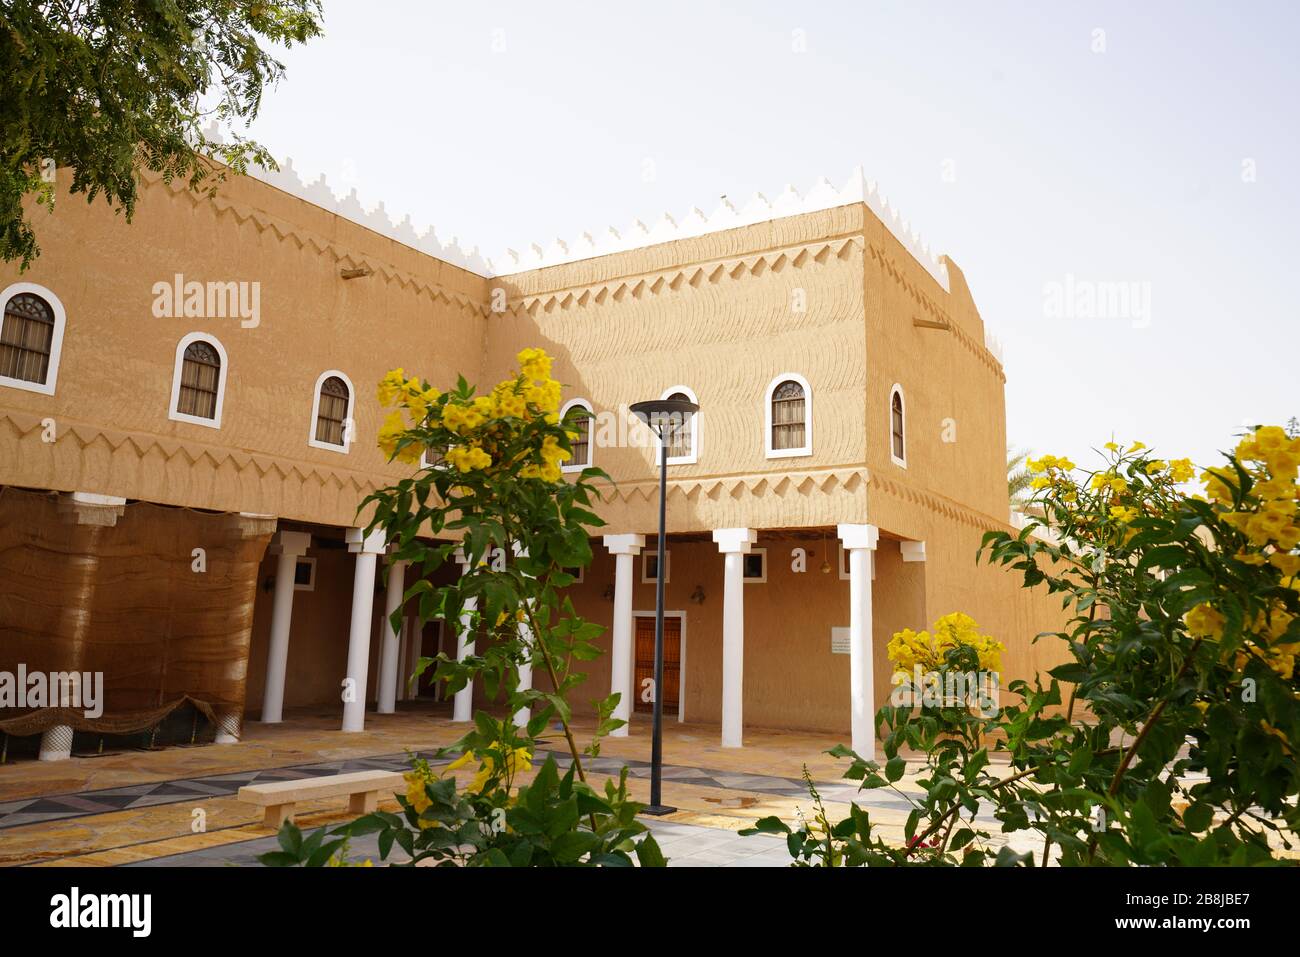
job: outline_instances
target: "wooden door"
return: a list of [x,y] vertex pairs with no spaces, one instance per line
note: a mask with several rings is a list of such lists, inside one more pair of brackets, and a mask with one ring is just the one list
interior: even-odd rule
[[[654,674],[655,617],[638,615],[635,619],[636,625],[636,650],[633,694],[635,711],[649,713],[653,712],[653,699],[646,701],[646,689],[652,685]],[[681,618],[664,616],[663,714],[676,716],[679,712],[681,653]]]

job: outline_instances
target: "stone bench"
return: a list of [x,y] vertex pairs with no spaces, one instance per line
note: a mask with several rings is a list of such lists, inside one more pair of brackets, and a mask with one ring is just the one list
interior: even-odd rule
[[242,802],[265,808],[264,825],[278,830],[285,821],[293,819],[296,804],[300,802],[345,795],[349,796],[348,812],[360,815],[370,813],[376,809],[381,792],[393,793],[405,790],[405,782],[401,772],[364,771],[295,780],[243,786],[239,789],[237,797]]

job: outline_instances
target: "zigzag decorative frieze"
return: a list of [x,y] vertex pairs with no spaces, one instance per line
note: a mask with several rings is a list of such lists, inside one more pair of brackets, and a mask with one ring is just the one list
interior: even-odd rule
[[269,232],[282,242],[292,242],[300,249],[309,249],[316,254],[329,257],[337,265],[350,267],[364,265],[384,281],[428,296],[432,300],[482,317],[491,313],[490,304],[478,301],[464,294],[424,280],[381,261],[376,261],[362,255],[339,249],[334,242],[295,225],[288,224],[269,216],[262,211],[231,202],[220,196],[207,197],[178,182],[166,184],[159,175],[146,172],[143,177],[149,185],[167,189],[173,195],[184,195],[194,205],[211,204],[218,217],[231,216],[239,225],[250,221],[259,232]]
[[995,528],[1006,528],[1008,523],[966,507],[938,494],[899,483],[874,473],[869,478],[870,488],[910,504],[919,506],[935,513],[983,531]]
[[610,299],[620,301],[628,296],[639,299],[648,294],[657,295],[667,290],[676,291],[686,284],[696,289],[705,284],[716,284],[724,278],[738,280],[748,275],[759,276],[768,270],[779,272],[788,267],[802,268],[811,262],[825,263],[831,256],[842,259],[864,243],[862,235],[854,234],[846,237],[769,251],[745,257],[719,260],[682,267],[662,272],[620,278],[592,285],[554,290],[541,294],[523,297],[505,310],[511,314],[549,312],[556,308],[565,309],[575,306],[584,306],[591,302],[602,304]]
[[[237,472],[255,471],[258,478],[273,475],[281,480],[292,479],[302,484],[311,483],[356,493],[357,501],[382,485],[364,473],[328,468],[269,455],[206,445],[143,433],[120,432],[85,423],[64,423],[60,429],[57,445],[73,440],[81,451],[101,444],[111,453],[122,451],[142,460],[157,451],[165,464],[181,458],[188,467],[205,462],[213,469],[221,469],[228,461]],[[0,424],[8,423],[19,441],[44,428],[41,415],[0,408]]]
[[[951,291],[947,265],[878,190],[876,182],[866,180],[861,167],[856,167],[843,187],[836,190],[824,176],[803,196],[789,184],[772,203],[760,192],[739,210],[724,197],[710,217],[693,207],[680,221],[665,213],[653,228],[637,220],[623,233],[611,226],[596,236],[584,232],[573,244],[557,239],[546,249],[532,243],[522,255],[508,248],[503,256],[488,262],[475,247],[465,250],[456,237],[442,244],[431,225],[418,233],[408,213],[400,222],[393,222],[381,201],[366,211],[354,188],[341,199],[329,187],[323,174],[307,185],[293,167],[292,159],[286,159],[279,171],[251,167],[251,176],[406,246],[484,278],[507,275],[660,244],[787,217],[859,203],[865,204],[945,292]],[[240,222],[251,220],[260,228],[332,256],[338,263],[369,266],[386,281],[416,288],[432,297],[482,316],[492,312],[490,305],[426,282],[385,264],[359,259],[336,249],[332,243],[293,226],[287,227],[258,212],[217,200],[219,211],[232,211]],[[1002,345],[986,330],[984,343],[977,343],[958,331],[962,343],[1001,375]],[[928,312],[943,314],[888,256],[873,246],[872,253]],[[545,310],[585,304],[589,298],[573,291],[525,300],[525,310],[532,312],[538,303]],[[736,262],[731,268],[737,273],[746,269],[754,273],[777,264],[761,257]],[[643,295],[645,290],[636,286],[595,294],[599,303],[605,295]],[[212,142],[224,139],[215,123],[204,132]],[[681,282],[680,275],[667,283],[675,290]],[[662,284],[653,284],[648,291],[659,293]],[[691,284],[700,283],[698,272],[692,274]],[[707,281],[716,282],[721,275],[710,274]]]
[[868,251],[871,259],[902,287],[922,311],[932,319],[944,323],[963,346],[1005,381],[1005,375],[1001,365],[1000,348],[998,353],[975,340],[922,290],[913,283],[884,250],[874,244],[868,243]]
[[[689,501],[704,499],[718,500],[724,497],[738,497],[744,495],[762,496],[770,494],[780,497],[791,493],[808,494],[815,492],[830,494],[840,487],[848,492],[856,492],[867,484],[869,477],[866,468],[849,468],[810,472],[789,472],[710,478],[675,480],[668,483],[666,491],[670,499],[683,498]],[[611,499],[632,503],[657,501],[658,484],[651,482],[619,484],[610,494]]]
[[770,203],[762,193],[757,193],[739,210],[723,196],[714,214],[707,216],[695,206],[679,220],[665,213],[653,228],[636,219],[625,232],[610,227],[596,234],[584,233],[571,244],[557,239],[547,248],[532,243],[522,255],[511,249],[491,262],[497,276],[553,266],[750,225],[780,218],[860,203],[866,204],[923,268],[948,292],[949,282],[946,266],[879,191],[875,183],[865,180],[861,166],[855,168],[846,184],[837,191],[825,177],[818,180],[805,196],[788,184],[777,199]]

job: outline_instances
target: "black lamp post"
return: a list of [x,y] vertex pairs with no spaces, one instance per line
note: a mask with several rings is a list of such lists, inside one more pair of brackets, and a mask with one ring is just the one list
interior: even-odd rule
[[663,399],[635,403],[629,409],[654,431],[660,442],[660,476],[659,521],[656,578],[656,615],[653,718],[650,804],[643,809],[642,813],[658,816],[672,813],[677,809],[663,805],[661,800],[662,766],[662,702],[664,643],[664,581],[666,525],[666,483],[668,450],[670,437],[685,425],[699,409],[698,404],[682,399]]

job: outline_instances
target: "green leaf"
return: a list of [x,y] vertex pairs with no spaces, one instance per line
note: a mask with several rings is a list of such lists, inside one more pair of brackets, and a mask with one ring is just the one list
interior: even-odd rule
[[278,842],[283,851],[294,856],[295,860],[300,859],[300,852],[302,845],[302,835],[300,829],[291,821],[286,821],[281,827],[277,835]]
[[738,832],[741,836],[750,836],[758,834],[788,834],[792,831],[785,822],[775,815],[759,819],[751,828],[743,829]]
[[1182,817],[1184,825],[1189,832],[1196,833],[1205,831],[1212,822],[1215,808],[1210,804],[1201,802],[1194,802],[1184,812]]
[[635,845],[635,851],[639,864],[643,867],[667,867],[667,861],[652,834],[647,832],[642,840]]

